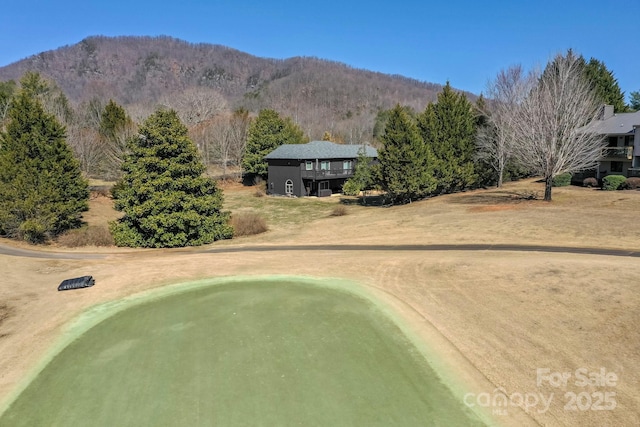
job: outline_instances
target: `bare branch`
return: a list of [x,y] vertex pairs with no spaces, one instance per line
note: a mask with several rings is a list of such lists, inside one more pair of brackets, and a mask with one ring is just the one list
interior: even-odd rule
[[512,158],[514,153],[515,127],[514,121],[517,117],[517,110],[533,87],[534,78],[532,74],[526,75],[520,65],[515,65],[499,72],[494,81],[488,85],[487,92],[491,102],[489,111],[485,113],[488,118],[488,126],[479,130],[477,137],[478,149],[483,158],[487,160],[494,169],[498,175],[497,186],[501,187],[504,171],[508,160]]
[[583,126],[597,119],[600,106],[593,91],[583,77],[581,66],[577,58],[572,55],[557,55],[539,78],[534,88],[526,94],[526,97],[514,111],[516,112],[513,122],[514,146],[513,156],[521,163],[545,178],[545,200],[551,200],[551,186],[553,177],[561,173],[582,171],[594,167],[600,157],[604,142],[603,136],[591,131]]

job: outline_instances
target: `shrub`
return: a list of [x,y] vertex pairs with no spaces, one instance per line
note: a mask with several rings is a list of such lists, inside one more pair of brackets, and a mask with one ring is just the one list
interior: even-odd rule
[[265,191],[262,189],[258,189],[254,192],[254,196],[257,197],[264,197],[265,195]]
[[342,205],[339,205],[335,206],[331,213],[331,216],[343,216],[348,214],[348,210],[347,210],[346,206]]
[[563,173],[557,175],[553,178],[552,185],[554,187],[561,187],[570,185],[571,183],[572,174],[570,173]]
[[609,175],[603,178],[603,182],[602,189],[604,190],[611,191],[620,189],[626,180],[625,176],[619,175]]
[[47,239],[48,235],[47,231],[50,227],[46,223],[44,219],[40,218],[30,218],[21,223],[18,228],[18,237],[30,243],[43,243]]
[[623,187],[625,189],[636,189],[640,188],[640,177],[630,177],[625,180]]
[[349,196],[357,196],[360,194],[361,190],[361,185],[357,181],[350,179],[344,183],[342,190],[343,190],[343,194]]
[[114,246],[114,240],[107,226],[88,226],[79,229],[71,230],[60,236],[57,241],[61,246],[68,247],[99,246]]
[[586,187],[598,187],[598,180],[594,177],[588,177],[583,180],[583,186]]
[[231,216],[230,224],[233,228],[235,237],[254,235],[269,231],[265,220],[259,214],[252,212],[247,212],[245,213],[238,213]]

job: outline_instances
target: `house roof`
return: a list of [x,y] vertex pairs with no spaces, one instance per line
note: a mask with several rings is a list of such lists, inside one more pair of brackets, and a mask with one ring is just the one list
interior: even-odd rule
[[640,111],[632,113],[619,113],[603,120],[597,120],[584,127],[587,130],[593,131],[599,134],[628,134],[634,132],[634,125],[640,127]]
[[[310,159],[357,158],[362,145],[347,145],[337,144],[327,141],[312,141],[306,144],[283,144],[267,155],[264,159]],[[372,147],[365,145],[365,154],[369,157],[377,157],[377,150]]]

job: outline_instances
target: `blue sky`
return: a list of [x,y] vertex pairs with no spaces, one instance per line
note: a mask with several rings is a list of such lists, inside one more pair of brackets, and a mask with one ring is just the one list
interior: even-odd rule
[[90,35],[166,35],[192,42],[201,42],[225,45],[258,56],[276,58],[311,56],[342,62],[354,67],[409,77],[424,81],[442,83],[448,80],[455,87],[479,94],[500,69],[519,63],[526,67],[543,67],[553,54],[572,48],[587,58],[594,57],[604,62],[614,74],[625,94],[640,89],[640,24],[640,0],[626,0],[611,2],[585,0],[495,1],[373,1],[327,0],[320,2],[307,2],[298,0],[192,1],[77,1],[62,0],[55,2],[8,2],[2,8],[0,19],[0,67],[40,52],[75,43]]

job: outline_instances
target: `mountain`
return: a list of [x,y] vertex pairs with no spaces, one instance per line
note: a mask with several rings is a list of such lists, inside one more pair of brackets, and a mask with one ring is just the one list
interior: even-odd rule
[[295,57],[283,60],[257,57],[228,47],[210,44],[195,44],[169,37],[113,37],[95,36],[87,38],[76,44],[41,53],[0,68],[0,81],[17,80],[27,70],[36,71],[55,81],[73,103],[78,104],[96,97],[104,100],[113,99],[131,111],[134,117],[147,115],[157,106],[186,93],[207,91],[216,94],[222,103],[222,109],[232,110],[241,106],[254,113],[263,108],[271,108],[293,118],[312,139],[319,139],[326,130],[348,142],[371,140],[377,112],[393,107],[397,103],[422,111],[428,102],[434,101],[442,86],[396,75],[389,75],[350,67],[342,63],[310,57]]

